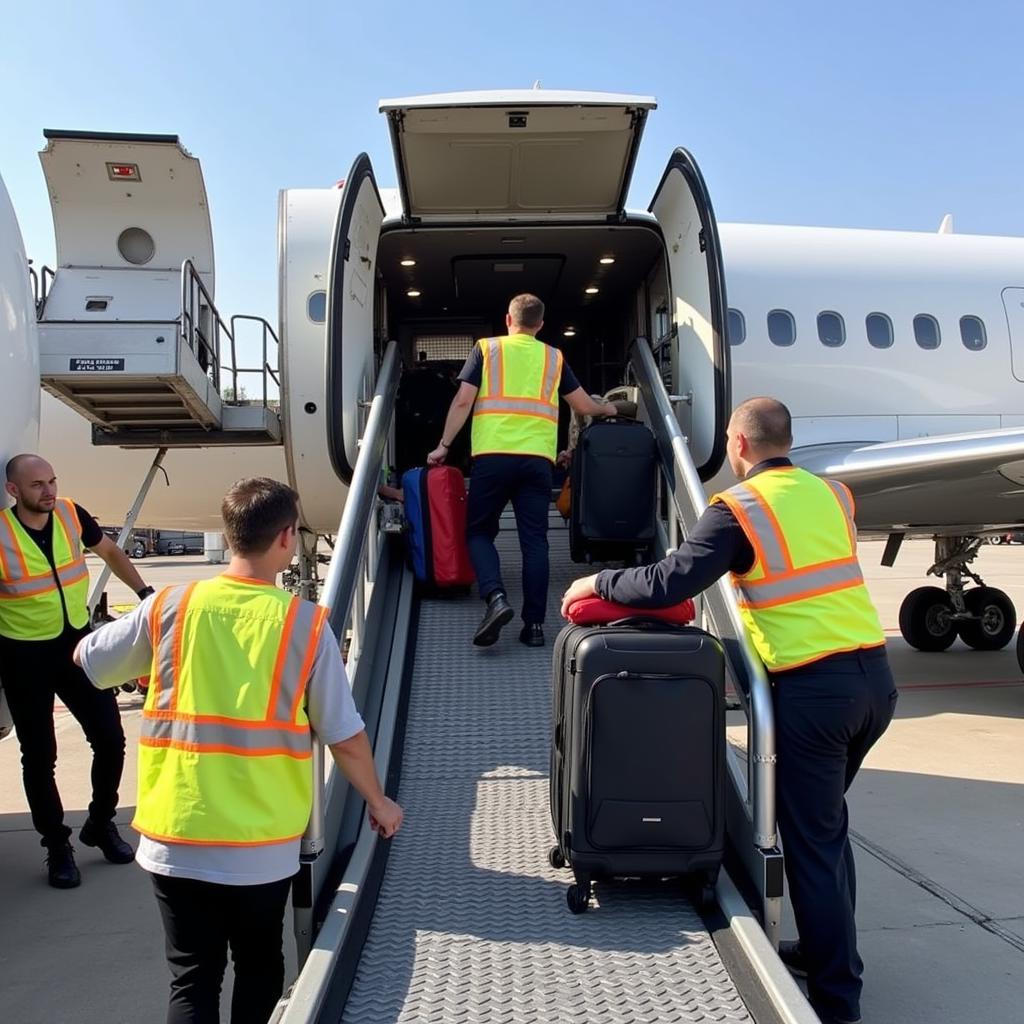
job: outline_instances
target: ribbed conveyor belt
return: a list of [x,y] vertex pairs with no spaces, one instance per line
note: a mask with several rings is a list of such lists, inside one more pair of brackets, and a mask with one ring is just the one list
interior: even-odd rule
[[[477,650],[469,641],[482,609],[477,599],[424,600],[420,611],[399,797],[407,812],[406,824],[394,841],[380,895],[343,1018],[351,1024],[378,1022],[506,1022],[510,1023],[751,1021],[698,913],[679,895],[652,887],[595,886],[597,905],[579,918],[568,913],[564,897],[571,873],[550,868],[545,855],[552,841],[548,804],[551,650],[559,625],[557,602],[568,581],[583,571],[568,559],[566,532],[551,531],[552,561],[547,647],[530,650],[517,642],[518,619],[508,626],[496,647]],[[512,604],[519,605],[519,553],[514,532],[504,530],[498,541]]]

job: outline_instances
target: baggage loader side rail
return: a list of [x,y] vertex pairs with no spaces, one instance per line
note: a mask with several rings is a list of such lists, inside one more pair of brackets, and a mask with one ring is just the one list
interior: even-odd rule
[[[725,651],[728,676],[742,702],[747,721],[747,764],[731,751],[728,760],[727,830],[731,844],[759,898],[763,925],[769,938],[777,945],[783,890],[782,854],[777,847],[775,797],[775,728],[770,686],[765,668],[753,648],[742,622],[735,595],[729,581],[723,578],[701,596],[711,631],[721,639]],[[690,531],[708,503],[674,408],[646,339],[638,337],[632,347],[629,366],[640,391],[645,419],[657,441],[668,508],[667,539]]]
[[[397,342],[391,341],[385,349],[367,419],[319,604],[329,609],[328,621],[340,645],[347,639],[346,662],[350,683],[372,743],[379,722],[387,671],[388,655],[377,656],[389,633],[385,619],[396,614],[393,585],[402,575],[402,564],[382,534],[378,520],[378,485],[391,433],[401,368]],[[348,832],[358,833],[362,802],[333,768],[329,783],[325,784],[325,750],[319,742],[314,743],[312,763],[314,782],[312,815],[302,840],[300,872],[294,887],[295,927],[300,965],[309,953],[316,928],[316,908],[325,889],[335,850],[356,840]],[[339,835],[344,817],[346,836]]]

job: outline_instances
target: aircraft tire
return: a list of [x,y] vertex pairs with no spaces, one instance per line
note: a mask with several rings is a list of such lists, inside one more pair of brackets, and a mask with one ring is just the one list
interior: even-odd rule
[[959,622],[958,629],[961,639],[970,647],[976,650],[1001,650],[1013,639],[1017,625],[1014,604],[1006,593],[996,588],[980,587],[965,592],[964,599],[967,611],[980,618],[974,620]]
[[937,587],[925,586],[911,591],[900,606],[899,625],[902,636],[909,645],[921,651],[938,652],[948,649],[956,639],[957,633],[956,623],[952,618],[952,602],[946,591]]
[[1022,673],[1024,673],[1024,625],[1023,623],[1018,633],[1016,645],[1016,655],[1019,667]]

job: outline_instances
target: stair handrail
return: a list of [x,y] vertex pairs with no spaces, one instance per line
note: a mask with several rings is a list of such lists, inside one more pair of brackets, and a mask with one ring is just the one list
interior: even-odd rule
[[[385,348],[353,471],[335,540],[333,553],[318,604],[329,609],[328,621],[339,642],[343,644],[350,622],[353,630],[346,659],[350,678],[354,677],[367,603],[365,584],[377,553],[375,541],[377,532],[377,493],[394,415],[401,365],[397,341],[390,341]],[[313,755],[314,795],[310,822],[300,844],[303,858],[316,858],[324,848],[324,754],[322,745],[316,742]]]
[[[221,316],[210,293],[191,259],[187,258],[182,262],[181,277],[181,329],[185,342],[202,364],[202,354],[206,354],[207,362],[206,370],[219,394],[220,390],[221,351],[220,340],[221,331],[231,338],[230,329]],[[212,340],[205,337],[200,320],[196,314],[197,297],[205,301],[210,313],[213,336]]]
[[[731,676],[746,713],[748,734],[747,781],[747,799],[755,845],[762,849],[775,848],[777,839],[776,828],[775,775],[776,758],[774,715],[770,683],[763,663],[754,650],[741,617],[735,591],[724,576],[703,594],[706,612],[716,635],[722,640]],[[646,408],[648,423],[659,445],[665,476],[669,483],[670,513],[678,516],[686,531],[691,530],[708,502],[689,450],[688,440],[683,433],[646,338],[636,338],[632,348],[630,364]]]
[[[268,403],[268,376],[280,389],[279,365],[280,341],[272,326],[265,318],[250,314],[233,314],[230,319],[230,341],[232,389],[232,401],[239,402],[238,376],[242,374],[260,374],[262,387],[262,403],[265,407]],[[238,365],[236,350],[237,329],[235,324],[239,321],[250,321],[261,325],[261,367],[243,367]],[[272,366],[268,359],[268,338],[273,340],[275,358]]]

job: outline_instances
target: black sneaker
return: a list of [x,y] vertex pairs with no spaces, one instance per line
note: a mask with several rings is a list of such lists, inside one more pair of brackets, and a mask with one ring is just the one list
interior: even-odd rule
[[80,832],[79,839],[85,845],[99,848],[108,862],[116,864],[126,864],[134,861],[135,853],[131,846],[122,839],[114,822],[110,821],[103,824],[96,824],[91,819],[87,819]]
[[544,646],[545,640],[542,624],[536,623],[528,624],[524,625],[519,635],[520,642],[530,647],[540,647]]
[[794,977],[806,978],[808,973],[805,959],[799,941],[780,941],[778,953],[780,959]]
[[502,628],[513,618],[514,612],[504,593],[499,591],[489,597],[483,618],[475,633],[472,641],[474,645],[484,647],[493,645],[498,639]]
[[81,876],[74,859],[73,850],[70,843],[66,842],[60,845],[49,847],[46,859],[48,875],[48,881],[51,886],[60,889],[67,889],[78,887],[81,882]]

